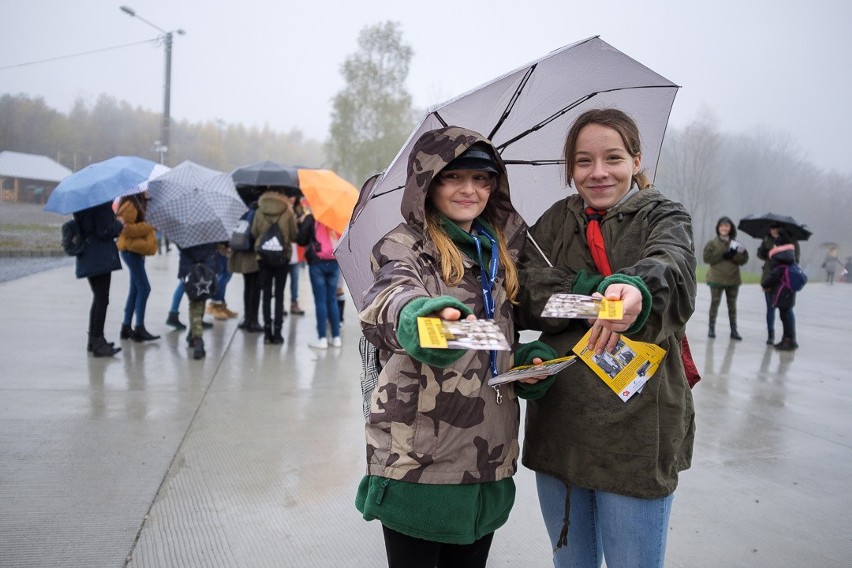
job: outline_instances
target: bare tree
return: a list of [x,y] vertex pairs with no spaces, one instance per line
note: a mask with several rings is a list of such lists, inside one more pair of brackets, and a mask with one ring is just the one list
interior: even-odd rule
[[721,137],[718,128],[718,120],[713,112],[707,107],[703,107],[698,118],[682,130],[669,133],[664,146],[658,185],[668,188],[666,193],[680,200],[692,216],[696,242],[701,242],[701,235],[705,235],[707,226],[713,221],[708,221],[708,203],[717,193],[723,173],[719,157]]

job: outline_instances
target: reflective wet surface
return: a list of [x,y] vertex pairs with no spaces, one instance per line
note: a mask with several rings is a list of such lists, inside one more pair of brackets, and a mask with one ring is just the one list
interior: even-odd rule
[[[316,333],[312,298],[306,272],[302,271],[300,301],[307,315],[286,317],[283,346],[264,346],[261,335],[238,331],[236,319],[216,322],[205,334],[208,358],[196,362],[189,357],[182,333],[163,325],[175,282],[178,255],[172,253],[147,259],[152,288],[145,326],[162,339],[146,344],[121,341],[123,349],[114,359],[92,359],[85,351],[90,292],[86,281],[75,280],[71,264],[0,282],[0,567],[96,566],[382,566],[385,562],[380,525],[363,521],[354,507],[354,494],[364,466],[357,323],[351,303],[346,306],[342,348],[317,351],[306,346]],[[799,296],[796,308],[800,350],[783,354],[765,345],[764,299],[757,286],[743,286],[738,303],[742,342],[729,341],[724,306],[720,313],[716,340],[706,339],[708,289],[700,286],[697,311],[689,327],[690,342],[703,379],[695,388],[698,430],[692,470],[682,473],[671,522],[667,566],[848,566],[852,555],[852,495],[845,484],[852,471],[852,409],[847,358],[852,348],[852,285],[811,282]],[[517,476],[518,500],[508,524],[495,535],[489,566],[548,566],[550,553],[539,514],[532,473],[522,468]],[[107,338],[117,343],[128,273],[114,272]],[[228,289],[229,308],[241,311],[242,277],[235,274]],[[181,320],[187,321],[187,301],[182,302]]]

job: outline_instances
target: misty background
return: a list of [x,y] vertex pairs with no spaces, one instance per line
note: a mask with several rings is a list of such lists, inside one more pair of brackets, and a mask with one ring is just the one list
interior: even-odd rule
[[[852,52],[852,39],[847,29],[852,7],[838,0],[737,2],[726,0],[700,5],[665,0],[643,4],[616,0],[603,6],[539,0],[458,5],[440,0],[425,6],[378,0],[350,3],[317,1],[294,7],[257,0],[215,6],[196,0],[102,1],[4,0],[0,7],[5,32],[0,37],[0,149],[45,154],[74,170],[122,152],[157,159],[153,144],[159,137],[163,98],[163,45],[158,31],[118,9],[123,3],[163,30],[187,32],[174,36],[171,90],[171,136],[167,162],[174,166],[186,158],[223,171],[265,158],[296,165],[332,167],[358,187],[368,175],[385,167],[428,106],[446,100],[564,45],[595,35],[683,87],[675,100],[656,180],[657,188],[686,205],[693,214],[697,253],[712,236],[716,220],[769,210],[789,214],[808,225],[815,235],[802,247],[802,264],[813,276],[824,258],[821,242],[839,242],[841,259],[852,254],[852,239],[847,238],[852,167],[847,159],[852,89],[845,66]],[[365,55],[387,55],[395,63],[378,70],[357,67]],[[386,117],[380,125],[358,121],[370,111]],[[753,256],[759,241],[740,234]],[[760,263],[753,259],[745,269],[757,272]]]

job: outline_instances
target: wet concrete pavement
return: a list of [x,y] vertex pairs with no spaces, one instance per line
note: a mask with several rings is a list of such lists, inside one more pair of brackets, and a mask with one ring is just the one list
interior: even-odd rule
[[[70,265],[0,282],[0,567],[84,566],[89,567],[325,567],[385,565],[380,525],[363,521],[352,503],[364,466],[357,326],[351,303],[347,305],[343,348],[317,351],[306,346],[315,333],[310,287],[303,270],[301,299],[308,315],[286,318],[284,346],[264,346],[260,335],[238,331],[236,319],[217,323],[205,333],[209,356],[200,362],[189,359],[183,335],[163,325],[175,280],[177,257],[175,252],[147,260],[153,291],[148,305],[146,326],[164,337],[148,344],[122,342],[123,350],[114,359],[91,359],[85,353],[85,326],[91,294],[85,281],[76,280]],[[852,405],[846,361],[852,338],[852,285],[811,282],[797,300],[800,350],[782,354],[766,346],[762,294],[757,286],[743,286],[739,299],[741,343],[728,340],[723,307],[717,340],[706,339],[708,290],[700,286],[697,311],[689,327],[690,342],[704,379],[695,389],[698,429],[693,468],[682,474],[671,521],[667,567],[849,566],[852,562],[852,494],[845,483],[852,470]],[[537,504],[532,473],[522,468],[517,477],[518,499],[510,520],[497,534],[488,566],[549,566],[550,554]],[[117,341],[127,283],[126,271],[114,273],[107,327],[109,339]],[[229,307],[241,311],[242,279],[236,274],[228,287]]]

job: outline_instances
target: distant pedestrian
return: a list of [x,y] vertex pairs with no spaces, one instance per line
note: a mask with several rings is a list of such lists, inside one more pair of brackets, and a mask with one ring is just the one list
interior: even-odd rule
[[777,350],[790,351],[799,347],[796,338],[796,324],[793,309],[795,302],[796,292],[788,287],[784,288],[784,293],[778,293],[785,271],[796,262],[795,248],[792,240],[783,229],[779,229],[773,247],[768,250],[767,257],[769,266],[769,272],[765,273],[761,281],[761,285],[773,298],[774,308],[778,308],[783,328],[782,340],[774,345]]
[[[340,314],[337,299],[337,285],[340,273],[339,266],[333,252],[338,236],[334,230],[316,221],[310,212],[300,227],[296,242],[305,247],[305,252],[314,299],[317,325],[317,339],[309,342],[309,346],[318,349],[327,349],[330,345],[334,347],[343,346],[340,334]],[[327,336],[329,327],[331,332],[331,342]]]
[[[778,223],[774,223],[770,227],[769,231],[758,248],[757,253],[758,258],[765,261],[762,270],[762,280],[766,278],[772,268],[769,256],[769,252],[775,245],[776,240],[779,236],[782,225]],[[766,345],[775,345],[775,335],[774,331],[775,317],[775,312],[774,299],[771,290],[763,286],[766,308],[767,336]],[[791,239],[794,250],[795,262],[799,264],[800,254],[800,250],[798,241]]]
[[[183,282],[195,264],[202,264],[209,268],[215,274],[218,268],[217,250],[218,243],[206,243],[180,249],[178,277]],[[189,332],[186,339],[189,346],[192,350],[192,358],[200,359],[206,356],[202,334],[203,330],[202,321],[205,309],[206,300],[189,300]]]
[[743,340],[737,329],[737,309],[736,304],[739,288],[742,283],[740,267],[748,261],[748,252],[742,244],[736,241],[736,229],[732,220],[726,216],[722,216],[718,221],[716,227],[716,237],[707,243],[703,249],[703,261],[709,265],[707,276],[707,283],[711,292],[711,301],[709,313],[709,324],[708,337],[716,338],[715,325],[723,292],[726,298],[730,328],[730,337],[735,340]]
[[[283,191],[267,190],[258,198],[258,208],[253,221],[252,229],[259,266],[264,334],[264,342],[268,344],[282,344],[284,340],[282,334],[284,311],[284,295],[293,241],[297,235],[296,219]],[[263,237],[273,225],[277,226],[283,241],[275,245],[281,248],[275,251],[281,257],[276,260],[264,252],[266,245]]]
[[89,315],[87,351],[91,352],[94,357],[106,357],[114,355],[122,349],[107,341],[104,336],[104,330],[111,283],[111,272],[122,268],[115,240],[123,229],[123,221],[115,216],[112,207],[112,200],[99,205],[73,213],[74,218],[80,226],[81,233],[86,241],[86,245],[82,253],[76,256],[76,278],[88,278],[93,297]]
[[841,272],[844,268],[838,257],[838,253],[836,248],[831,248],[827,254],[822,264],[822,268],[826,271],[826,283],[833,286],[836,271],[840,268]]
[[[147,303],[151,288],[145,265],[145,257],[155,255],[157,251],[157,241],[154,227],[145,220],[148,198],[147,192],[123,196],[118,203],[117,216],[122,219],[124,226],[118,238],[117,246],[129,274],[129,287],[120,334],[122,340],[131,339],[138,342],[154,340],[160,337],[152,334],[145,328],[145,315]],[[131,327],[134,314],[136,324],[135,328]]]

